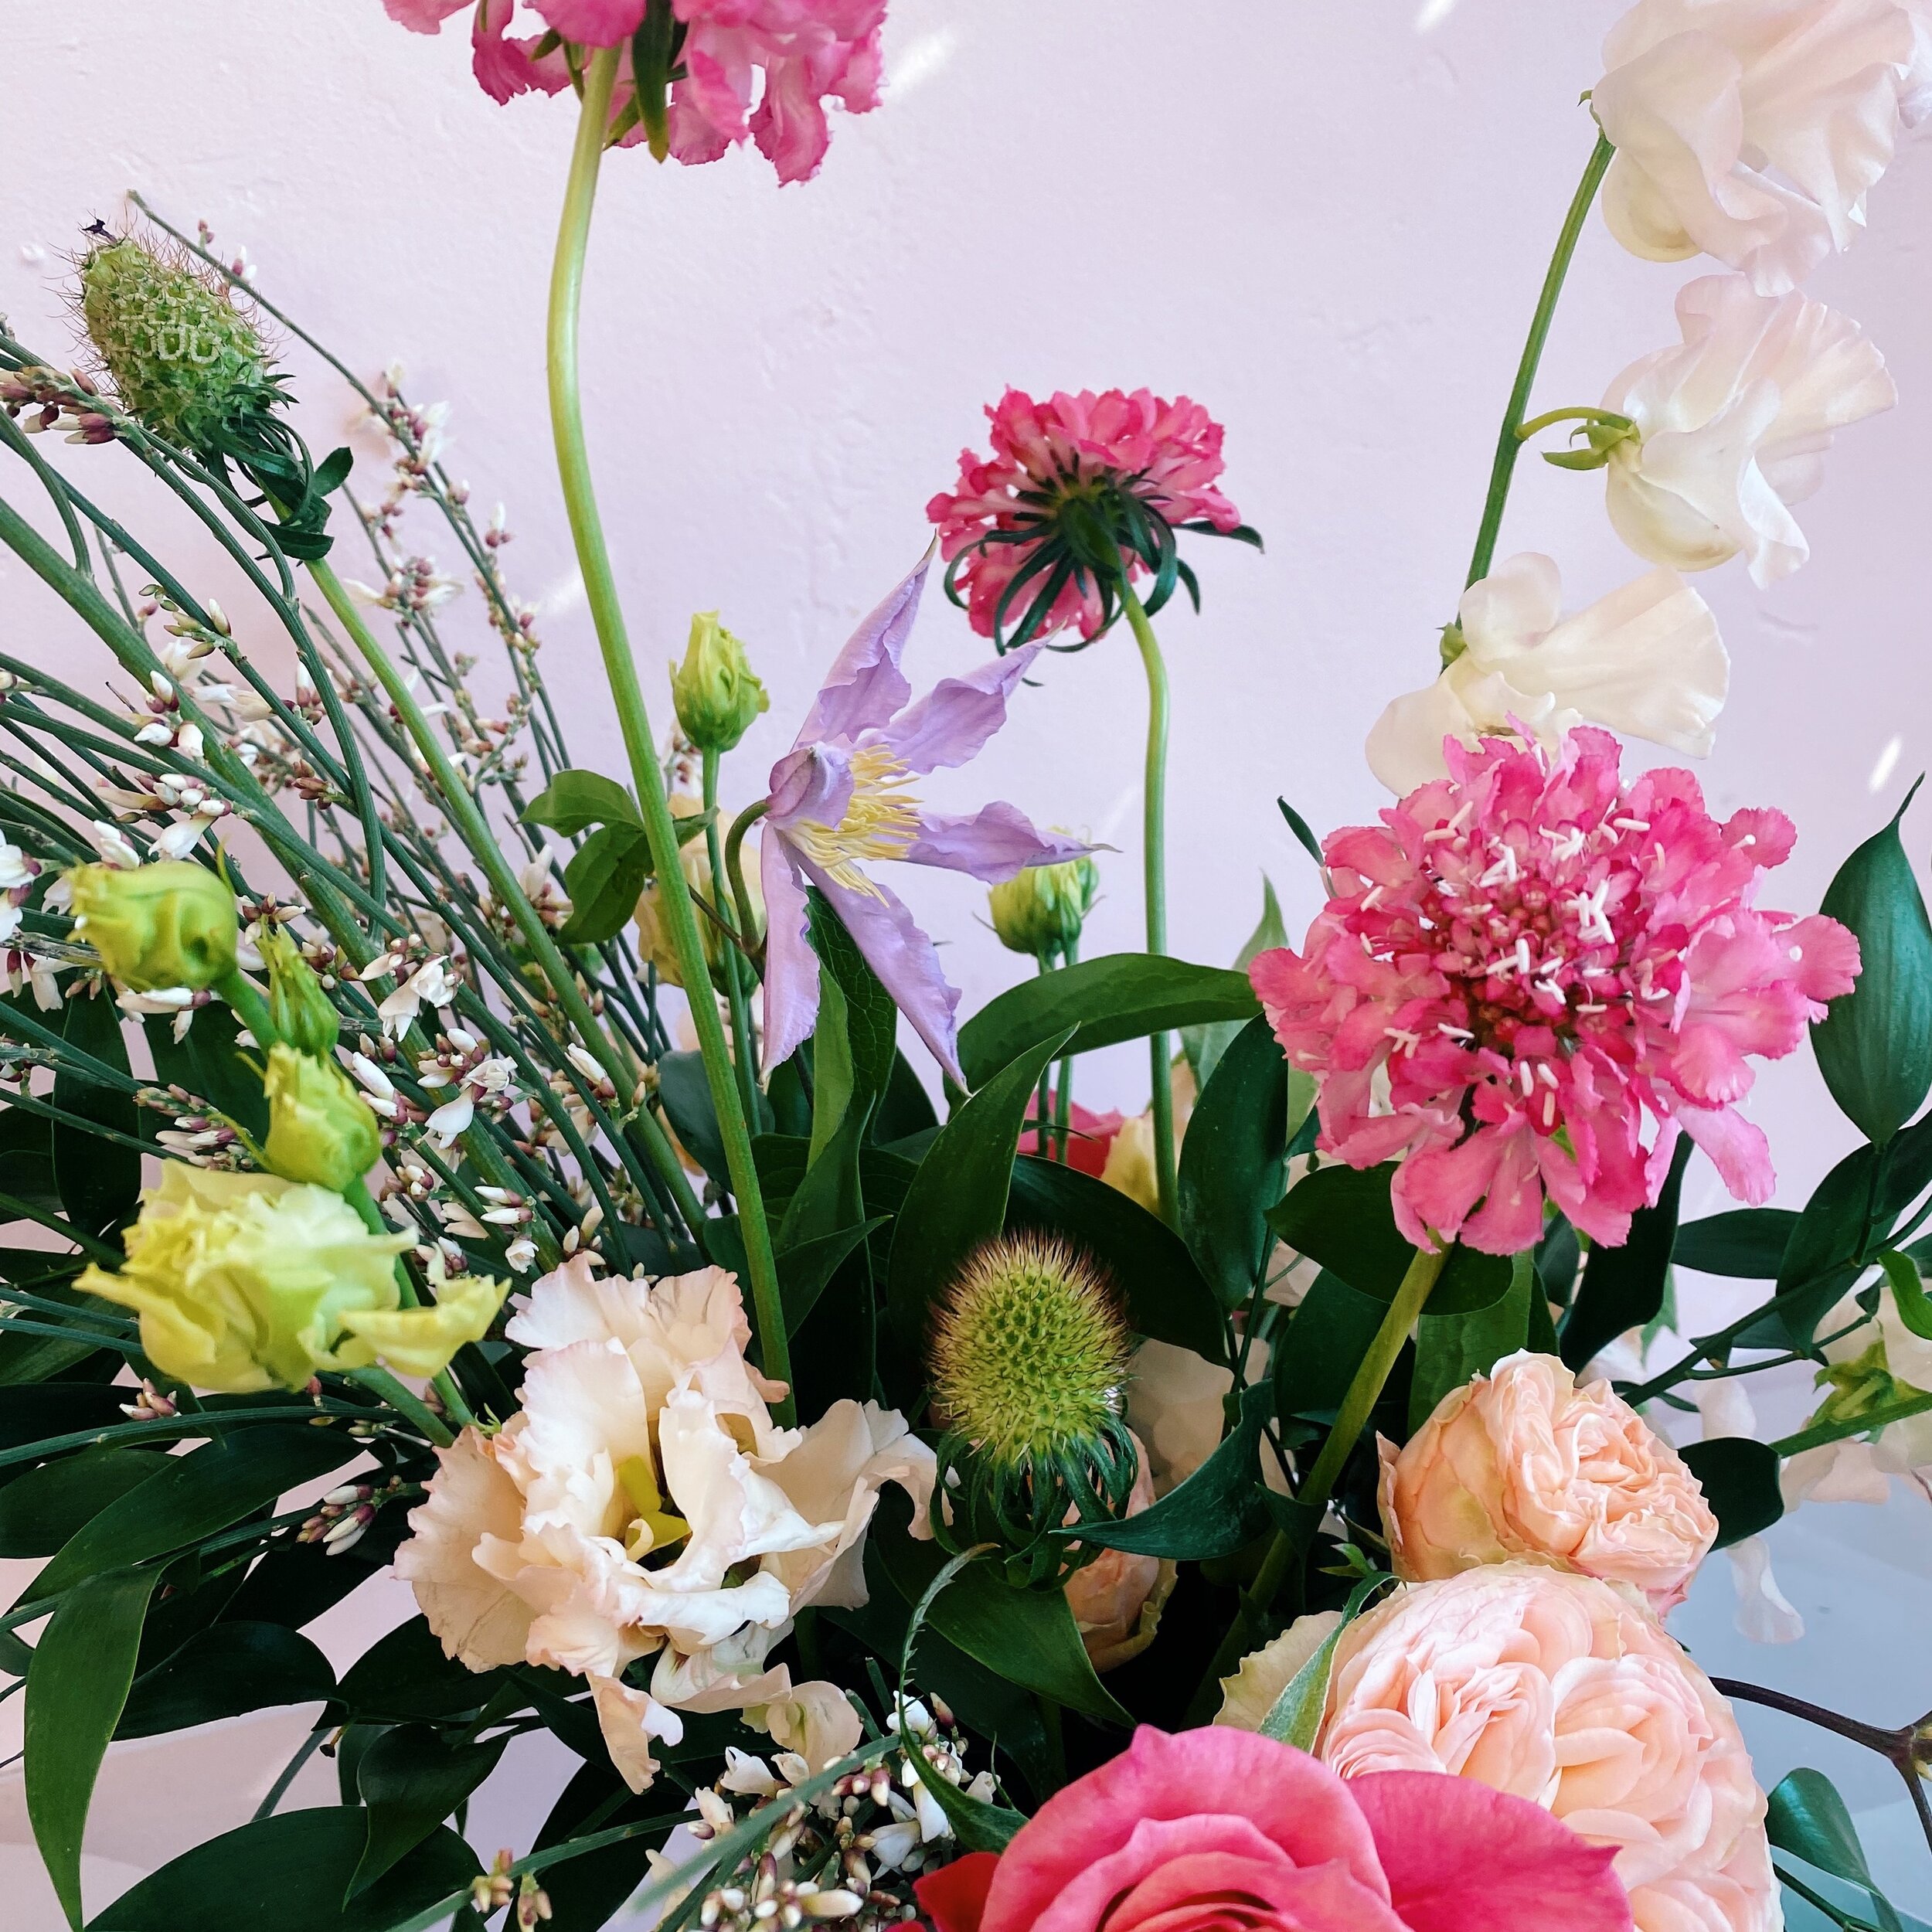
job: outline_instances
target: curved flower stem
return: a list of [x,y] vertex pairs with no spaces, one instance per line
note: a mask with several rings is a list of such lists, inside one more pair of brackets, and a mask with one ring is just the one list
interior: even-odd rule
[[[1062,1164],[1067,1163],[1071,1117],[1071,1090],[1075,1057],[1070,1054],[1060,1060],[1057,1069],[1054,1131],[1056,1144],[1055,1157]],[[1062,965],[1070,966],[1078,963],[1079,955],[1077,939],[1067,941],[1062,951]]]
[[1522,445],[1519,433],[1558,299],[1587,214],[1615,151],[1612,144],[1600,132],[1570,205],[1542,287],[1498,437],[1485,509],[1465,583],[1472,584],[1489,574],[1516,461]]
[[[1144,855],[1147,949],[1151,954],[1166,954],[1165,838],[1165,784],[1169,724],[1169,692],[1164,658],[1145,609],[1123,570],[1118,585],[1125,614],[1139,647],[1150,697],[1144,781]],[[1160,1213],[1171,1226],[1177,1220],[1176,1169],[1171,1081],[1172,1036],[1164,1030],[1150,1036],[1151,1109],[1154,1133],[1155,1170]]]
[[726,913],[726,876],[716,819],[720,753],[708,750],[702,753],[702,802],[707,817],[704,833],[711,879],[710,896],[727,921],[736,916],[737,944],[726,944],[720,947],[731,1022],[733,1062],[740,1100],[748,1122],[756,1123],[758,1117],[755,1086],[757,1048],[745,988],[743,949],[755,944],[756,934],[747,924],[747,910],[741,905],[734,915]]
[[[790,1383],[788,1344],[770,1231],[751,1148],[749,1126],[710,984],[696,916],[679,859],[678,843],[609,557],[589,465],[580,393],[578,326],[583,274],[594,200],[621,46],[596,50],[584,74],[580,117],[566,193],[549,293],[547,366],[553,427],[566,511],[652,859],[662,913],[686,987],[737,1209],[766,1375]],[[791,1423],[794,1405],[789,1395],[774,1408],[781,1427]]]
[[726,866],[747,957],[754,959],[762,956],[761,945],[755,939],[755,919],[742,867],[742,848],[746,836],[753,825],[766,815],[770,806],[767,798],[748,807],[735,818],[726,842],[725,853]]
[[448,1447],[455,1440],[453,1434],[435,1414],[387,1369],[372,1366],[346,1371],[347,1379],[366,1388],[410,1420],[430,1443],[439,1447]]

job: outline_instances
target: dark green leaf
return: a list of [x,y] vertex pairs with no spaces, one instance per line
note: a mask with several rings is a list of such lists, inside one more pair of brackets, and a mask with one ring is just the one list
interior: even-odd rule
[[1213,1362],[1224,1359],[1223,1327],[1215,1297],[1179,1237],[1155,1215],[1118,1190],[1074,1168],[1033,1156],[1022,1156],[1013,1162],[1005,1226],[1036,1228],[1061,1234],[1098,1260],[1109,1274],[1136,1332],[1190,1349]]
[[629,923],[652,869],[645,833],[634,825],[608,825],[592,833],[570,860],[564,874],[565,889],[573,905],[570,917],[557,936],[566,944],[594,944],[614,937]]
[[0,1558],[49,1557],[101,1510],[168,1468],[169,1458],[154,1451],[106,1446],[33,1468],[0,1492]]
[[1277,798],[1277,807],[1291,831],[1319,869],[1326,871],[1325,861],[1320,842],[1304,818],[1283,798]]
[[643,822],[626,787],[594,772],[575,768],[562,770],[523,811],[521,822],[543,825],[572,837],[596,825],[642,827]]
[[0,1107],[0,1191],[43,1213],[59,1213],[61,1206],[53,1164],[51,1123],[45,1117],[14,1107]]
[[863,1133],[869,1128],[893,1077],[896,1054],[897,1009],[826,898],[815,886],[808,890],[809,938],[821,963],[821,1009],[815,1040],[815,1094],[811,1141],[814,1160],[849,1112]]
[[1260,1010],[1245,974],[1141,953],[1097,957],[1022,982],[995,998],[961,1029],[960,1064],[975,1087],[1043,1039],[1066,1039],[1066,1053],[1080,1053],[1156,1032],[1220,1019],[1247,1022]]
[[775,1257],[788,1332],[795,1332],[811,1311],[839,1266],[875,1230],[886,1225],[887,1217],[876,1216],[851,1227],[780,1250]]
[[1710,1437],[1686,1445],[1679,1452],[1698,1481],[1720,1526],[1715,1547],[1724,1548],[1762,1532],[1779,1520],[1784,1512],[1780,1488],[1780,1457],[1771,1446],[1745,1437]]
[[486,1702],[501,1679],[500,1672],[476,1673],[446,1655],[423,1617],[418,1615],[392,1631],[364,1653],[342,1677],[338,1692],[342,1701],[357,1717],[379,1720],[444,1718],[474,1710]]
[[[185,1038],[175,1040],[172,1019],[156,1015],[143,1023],[157,1079],[165,1084],[178,1085],[231,1120],[259,1141],[267,1131],[267,1107],[260,1076],[236,1043],[240,1025],[230,1007],[216,1003],[198,1011]],[[168,1123],[165,1114],[149,1113],[143,1118],[158,1126]]]
[[258,1820],[196,1847],[134,1886],[95,1917],[88,1932],[386,1932],[442,1900],[463,1893],[481,1869],[475,1855],[454,1832],[443,1828],[417,1847],[369,1890],[344,1903],[344,1879],[362,1854],[367,1828],[366,1813],[346,1805],[294,1811]]
[[[1243,1022],[1230,1019],[1201,1023],[1181,1029],[1181,1041],[1199,1090],[1204,1090],[1227,1048],[1242,1030]],[[1278,902],[1270,880],[1263,873],[1264,904],[1260,921],[1233,961],[1236,969],[1244,970],[1260,953],[1286,945],[1287,937]]]
[[100,1572],[185,1549],[243,1519],[300,1485],[325,1474],[360,1453],[361,1445],[340,1430],[266,1426],[230,1432],[185,1456],[170,1458],[164,1471],[97,1514],[37,1575],[22,1600],[42,1600]]
[[1314,1260],[1362,1293],[1386,1301],[1393,1298],[1416,1252],[1396,1229],[1389,1193],[1394,1168],[1389,1164],[1361,1172],[1335,1162],[1305,1175],[1265,1217],[1270,1226],[1290,1247]]
[[0,1402],[0,1449],[12,1450],[84,1430],[109,1427],[127,1420],[120,1412],[127,1391],[83,1382],[47,1381],[11,1389]]
[[1580,1243],[1574,1228],[1566,1218],[1559,1213],[1549,1219],[1535,1251],[1536,1271],[1545,1299],[1566,1309],[1573,1299],[1580,1259]]
[[70,1926],[81,1926],[80,1853],[86,1820],[99,1768],[127,1699],[155,1573],[120,1570],[89,1578],[59,1606],[35,1648],[27,1677],[24,1772],[26,1804],[36,1844]]
[[1602,1348],[1629,1328],[1642,1327],[1657,1315],[1663,1304],[1677,1227],[1682,1177],[1694,1148],[1687,1134],[1680,1138],[1657,1203],[1634,1213],[1628,1240],[1620,1247],[1593,1247],[1562,1331],[1561,1358],[1571,1369],[1580,1369]]
[[1360,1292],[1335,1273],[1324,1269],[1310,1286],[1276,1348],[1273,1365],[1277,1410],[1282,1417],[1298,1417],[1318,1420],[1332,1420],[1386,1312],[1386,1300]]
[[1828,1087],[1841,1109],[1871,1141],[1881,1145],[1915,1115],[1932,1086],[1932,923],[1899,833],[1900,821],[1919,787],[1916,783],[1892,821],[1856,849],[1842,866],[1825,895],[1821,910],[1849,928],[1859,940],[1861,969],[1852,991],[1830,1002],[1826,1017],[1812,1027],[1813,1045]]
[[1793,1855],[1820,1871],[1859,1888],[1871,1900],[1885,1932],[1899,1932],[1900,1921],[1890,1904],[1876,1889],[1849,1809],[1829,1779],[1815,1770],[1803,1767],[1790,1772],[1769,1794],[1766,1829],[1772,1846]]
[[665,1054],[658,1061],[659,1100],[666,1117],[680,1142],[717,1185],[728,1189],[730,1179],[726,1155],[702,1054],[694,1050]]
[[269,1707],[326,1701],[335,1695],[335,1679],[325,1656],[309,1639],[277,1624],[224,1621],[195,1635],[164,1663],[136,1679],[115,1734],[117,1738],[137,1738],[167,1733]]
[[1675,1265],[1726,1277],[1775,1280],[1781,1272],[1789,1243],[1801,1216],[1794,1210],[1774,1208],[1748,1208],[1723,1213],[1679,1227],[1672,1256]]
[[910,1753],[907,1760],[953,1828],[953,1835],[964,1852],[1002,1852],[1029,1821],[1025,1814],[978,1798],[938,1774],[919,1753]]
[[1271,1243],[1266,1212],[1281,1198],[1287,1137],[1287,1078],[1285,1058],[1264,1017],[1248,1022],[1222,1055],[1189,1121],[1178,1170],[1180,1230],[1202,1274],[1228,1310],[1247,1302]]
[[[918,1341],[933,1304],[974,1249],[1000,1233],[1005,1221],[1017,1142],[1027,1107],[1047,1063],[1059,1054],[1070,1035],[1064,1030],[1039,1042],[989,1080],[958,1109],[937,1136],[914,1176],[895,1226],[889,1272],[888,1307],[900,1335],[908,1345]],[[1034,983],[1068,977],[1075,968]]]
[[1419,1320],[1408,1423],[1412,1434],[1425,1423],[1444,1397],[1478,1376],[1487,1375],[1500,1359],[1529,1345],[1532,1305],[1539,1293],[1532,1257],[1527,1250],[1513,1257],[1479,1257],[1487,1266],[1475,1271],[1464,1295],[1480,1295],[1498,1281],[1503,1292],[1485,1305],[1444,1308],[1444,1291],[1455,1287],[1450,1277],[1458,1260],[1469,1251],[1458,1247]]
[[[54,1172],[63,1209],[69,1219],[89,1233],[118,1227],[134,1216],[140,1185],[141,1156],[134,1148],[70,1125],[56,1123],[50,1138]],[[131,1138],[139,1137],[140,1117],[131,1094],[78,1070],[63,1058],[57,1069],[53,1089],[53,1104],[67,1112]],[[118,1009],[104,987],[94,997],[69,996],[61,1010],[60,1031],[68,1045],[124,1073],[129,1067]]]
[[888,1083],[872,1124],[871,1138],[881,1145],[896,1143],[923,1132],[936,1131],[939,1123],[931,1097],[903,1052],[895,1052]]
[[428,1725],[413,1723],[384,1731],[362,1757],[358,1769],[359,1793],[369,1813],[367,1844],[349,1886],[351,1898],[363,1892],[451,1816],[494,1770],[508,1741],[507,1733],[481,1743],[451,1742]]
[[1271,1390],[1264,1383],[1251,1386],[1243,1392],[1238,1425],[1191,1476],[1142,1512],[1124,1520],[1077,1526],[1059,1532],[1068,1538],[1136,1553],[1178,1560],[1203,1560],[1233,1554],[1266,1528],[1270,1515],[1264,1494],[1259,1458],[1262,1432],[1272,1410]]
[[1932,1340],[1932,1303],[1926,1294],[1918,1263],[1910,1253],[1887,1249],[1876,1257],[1893,1291],[1897,1315],[1907,1331],[1922,1339]]

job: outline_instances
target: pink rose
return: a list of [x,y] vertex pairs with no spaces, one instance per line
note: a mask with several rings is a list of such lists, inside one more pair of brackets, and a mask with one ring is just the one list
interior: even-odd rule
[[1580,1389],[1571,1372],[1554,1357],[1519,1352],[1448,1396],[1403,1449],[1381,1442],[1380,1507],[1396,1574],[1410,1582],[1443,1578],[1479,1565],[1523,1557],[1635,1588],[1661,1616],[1682,1602],[1719,1529],[1696,1478],[1670,1444],[1659,1437],[1604,1380]]
[[1349,1780],[1406,1770],[1447,1772],[1545,1806],[1590,1842],[1613,1847],[1638,1932],[1776,1932],[1783,1923],[1764,1821],[1767,1807],[1730,1706],[1654,1619],[1608,1584],[1534,1564],[1513,1562],[1408,1587],[1342,1631],[1318,1750],[1324,1761]]
[[1253,1733],[1212,1727],[1172,1735],[1142,1727],[1125,1753],[1052,1797],[1000,1855],[975,1854],[917,1882],[920,1904],[940,1932],[1628,1932],[1628,1903],[1603,1856],[1532,1806],[1454,1783],[1397,1773],[1345,1784],[1307,1755]]

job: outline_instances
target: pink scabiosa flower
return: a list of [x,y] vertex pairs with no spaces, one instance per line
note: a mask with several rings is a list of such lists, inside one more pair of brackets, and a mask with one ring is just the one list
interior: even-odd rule
[[391,18],[415,31],[434,34],[450,16],[472,6],[473,67],[480,85],[498,103],[529,90],[556,93],[570,83],[587,49],[622,46],[621,65],[614,95],[610,140],[613,145],[648,145],[654,154],[691,165],[716,160],[749,137],[774,164],[781,183],[808,179],[818,171],[830,142],[825,102],[835,98],[856,114],[879,104],[879,39],[887,0],[522,0],[538,32],[516,36],[508,31],[519,0],[383,0]]
[[[1753,909],[1760,875],[1789,855],[1794,828],[1775,810],[1746,810],[1716,822],[1688,771],[1664,767],[1622,784],[1617,740],[1605,731],[1577,728],[1556,759],[1504,739],[1444,747],[1450,776],[1416,789],[1372,825],[1338,831],[1324,846],[1332,894],[1298,954],[1284,947],[1258,957],[1250,976],[1289,1058],[1320,1081],[1321,1148],[1362,1168],[1404,1155],[1392,1189],[1398,1225],[1419,1246],[1440,1236],[1496,1254],[1527,1249],[1540,1234],[1545,1192],[1593,1240],[1621,1244],[1634,1210],[1656,1199],[1681,1129],[1709,1153],[1733,1195],[1753,1203],[1767,1199],[1774,1179],[1764,1135],[1735,1111],[1754,1078],[1749,1059],[1792,1052],[1825,1002],[1849,991],[1859,966],[1856,939],[1835,920]],[[1386,1108],[1371,1102],[1381,1077],[1388,1082]]]
[[1041,403],[1011,387],[986,413],[992,424],[992,457],[963,451],[956,490],[937,495],[927,506],[929,519],[939,527],[948,597],[968,611],[974,628],[1003,650],[1075,625],[1088,641],[1114,621],[1121,583],[1147,573],[1154,580],[1145,606],[1151,614],[1183,583],[1199,607],[1198,581],[1177,553],[1177,529],[1260,542],[1216,485],[1223,469],[1222,426],[1185,396],[1165,402],[1148,390],[1058,393]]

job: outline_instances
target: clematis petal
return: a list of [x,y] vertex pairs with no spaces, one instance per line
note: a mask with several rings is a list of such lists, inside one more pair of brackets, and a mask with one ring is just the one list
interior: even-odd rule
[[964,677],[944,679],[880,733],[880,741],[889,747],[908,772],[917,774],[962,765],[975,756],[1005,722],[1007,696],[1024,676],[1043,646],[1029,645],[985,664]]
[[1026,867],[1054,863],[1079,856],[1093,849],[1087,843],[1063,833],[1039,832],[1015,806],[996,801],[971,816],[921,813],[914,842],[901,855],[906,862],[963,872],[992,884],[1009,879]]
[[760,876],[767,917],[767,937],[763,998],[763,1064],[767,1074],[784,1063],[811,1032],[817,1019],[819,998],[818,962],[809,944],[804,879],[783,838],[773,835],[761,841]]
[[906,706],[912,689],[899,664],[917,613],[930,553],[859,626],[838,656],[794,743],[794,749],[828,740],[853,739],[863,730],[883,727]]

